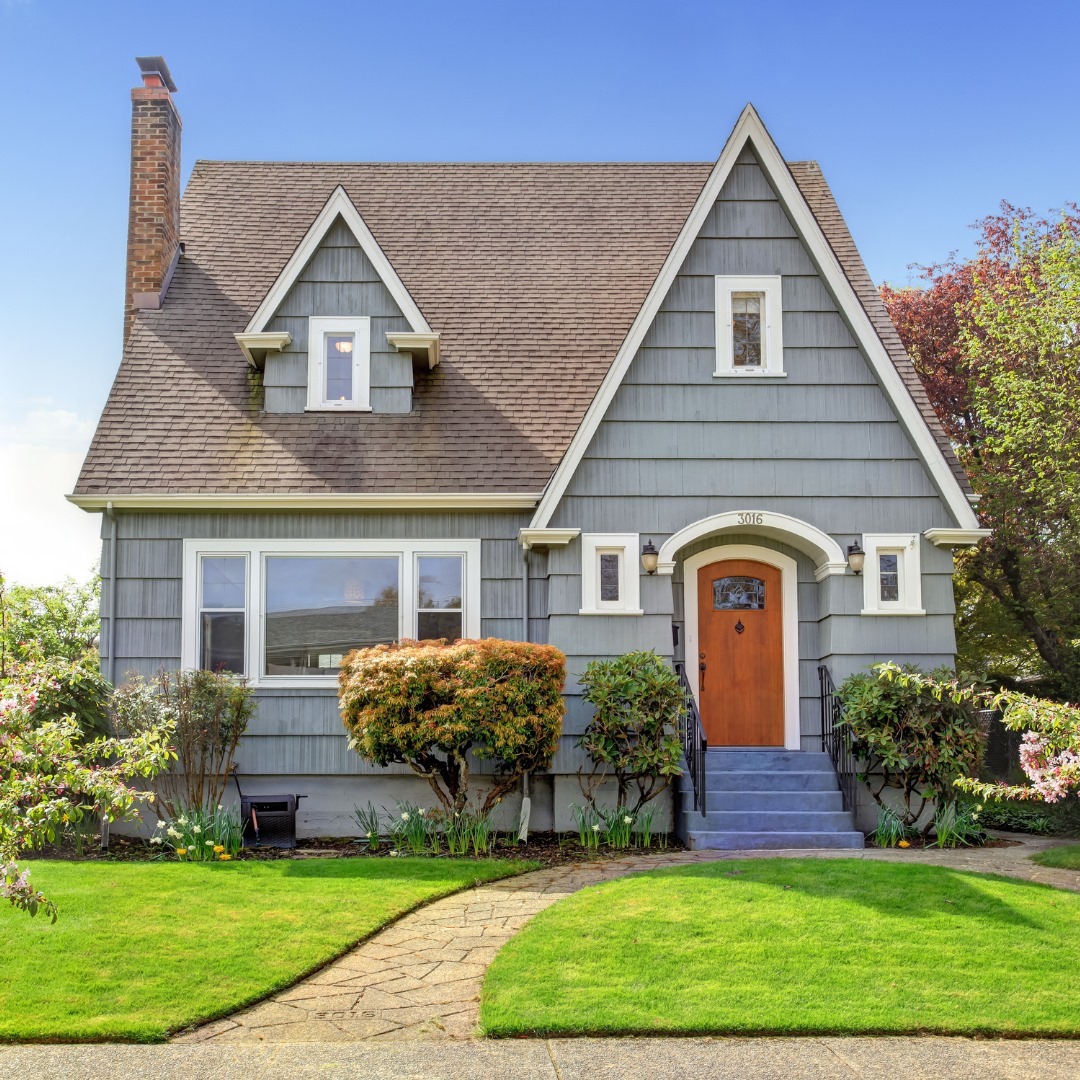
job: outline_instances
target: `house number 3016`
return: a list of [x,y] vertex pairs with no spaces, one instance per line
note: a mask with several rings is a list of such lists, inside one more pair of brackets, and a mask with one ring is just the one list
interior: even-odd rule
[[764,516],[761,512],[740,512],[737,516],[737,523],[740,525],[762,525]]

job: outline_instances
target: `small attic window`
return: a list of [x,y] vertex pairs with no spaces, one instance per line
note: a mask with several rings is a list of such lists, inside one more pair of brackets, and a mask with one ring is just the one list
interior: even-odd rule
[[370,411],[370,319],[366,317],[340,318],[311,317],[309,321],[308,348],[308,410]]
[[715,296],[716,306],[716,377],[783,377],[781,278],[777,276],[763,277],[717,276]]

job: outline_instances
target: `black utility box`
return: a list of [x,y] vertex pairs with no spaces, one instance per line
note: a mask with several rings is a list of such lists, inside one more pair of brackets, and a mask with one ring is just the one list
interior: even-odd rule
[[241,796],[243,847],[255,847],[296,848],[296,813],[298,800],[304,796],[292,794],[262,795]]

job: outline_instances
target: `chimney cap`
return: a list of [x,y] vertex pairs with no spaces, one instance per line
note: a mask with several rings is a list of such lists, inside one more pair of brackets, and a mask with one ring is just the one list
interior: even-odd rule
[[135,58],[146,84],[151,85],[148,79],[156,76],[164,87],[173,93],[177,92],[177,88],[172,78],[165,60],[162,56],[141,56]]

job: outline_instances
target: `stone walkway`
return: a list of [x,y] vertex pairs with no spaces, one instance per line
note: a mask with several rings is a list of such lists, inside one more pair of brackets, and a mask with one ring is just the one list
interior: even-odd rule
[[434,902],[406,916],[307,979],[253,1007],[175,1038],[178,1043],[332,1043],[470,1039],[476,1032],[481,982],[497,951],[536,913],[582,888],[629,874],[661,867],[740,858],[850,858],[914,862],[969,871],[995,873],[1080,891],[1080,872],[1041,868],[1027,858],[1033,852],[1062,843],[1025,837],[1020,846],[937,851],[886,849],[674,852],[550,868],[492,883]]

